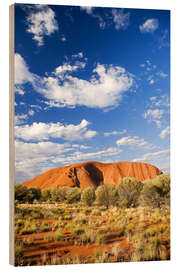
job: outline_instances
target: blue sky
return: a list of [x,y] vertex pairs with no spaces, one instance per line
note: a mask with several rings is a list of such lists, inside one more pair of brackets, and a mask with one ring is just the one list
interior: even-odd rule
[[170,12],[166,10],[158,10],[82,7],[41,5],[15,4],[15,157],[16,161],[15,170],[15,181],[20,182],[30,179],[49,169],[88,160],[94,160],[104,162],[136,161],[145,162],[153,164],[165,172],[169,172],[170,168],[169,160],[170,106]]

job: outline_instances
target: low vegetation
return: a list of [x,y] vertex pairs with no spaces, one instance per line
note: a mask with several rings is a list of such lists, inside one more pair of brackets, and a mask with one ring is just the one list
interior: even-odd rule
[[117,187],[101,185],[95,190],[91,187],[84,189],[63,187],[47,189],[42,191],[37,188],[28,188],[18,184],[15,187],[15,220],[14,224],[15,242],[15,265],[40,265],[111,262],[139,261],[160,260],[170,260],[170,179],[169,175],[160,175],[154,179],[145,181],[142,183],[133,178],[120,179]]

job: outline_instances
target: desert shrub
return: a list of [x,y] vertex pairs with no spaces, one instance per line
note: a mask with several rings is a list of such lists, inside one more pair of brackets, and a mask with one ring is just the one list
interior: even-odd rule
[[67,187],[58,187],[60,188],[55,188],[51,190],[51,199],[56,202],[64,202],[66,199],[66,195],[69,188]]
[[15,201],[22,203],[27,201],[27,197],[28,189],[26,186],[22,186],[21,184],[15,184],[15,191],[14,189],[15,195]]
[[146,206],[156,207],[160,207],[161,205],[161,197],[159,191],[159,189],[155,186],[150,183],[145,183],[141,193],[140,200],[139,200],[141,205]]
[[141,204],[143,205],[160,208],[161,207],[164,205],[169,205],[170,201],[170,176],[168,175],[162,174],[158,176],[155,179],[149,180],[144,181],[144,186],[141,193],[140,200]]
[[95,192],[94,188],[90,187],[88,187],[82,191],[81,196],[81,201],[86,204],[86,205],[91,206],[95,200],[96,199]]
[[36,209],[32,211],[31,212],[31,217],[34,219],[38,219],[43,218],[43,214],[41,210],[40,209]]
[[41,195],[41,200],[43,201],[47,201],[45,202],[50,201],[51,201],[52,197],[51,196],[51,188],[46,189],[42,190]]
[[58,229],[55,233],[54,239],[57,241],[64,241],[64,236],[61,230]]
[[53,242],[54,240],[54,238],[52,234],[49,233],[44,236],[44,240],[48,242]]
[[126,227],[126,232],[128,233],[132,233],[134,229],[134,227],[135,227],[133,223],[129,223]]
[[17,241],[16,243],[15,241],[14,252],[15,259],[15,263],[16,267],[18,265],[23,265],[24,249],[24,247],[22,241]]
[[73,228],[71,232],[73,236],[74,235],[75,236],[83,234],[85,231],[85,230],[80,227],[77,227]]
[[93,209],[90,215],[93,216],[100,216],[101,215],[101,211],[98,209]]
[[157,234],[158,230],[158,228],[156,227],[150,227],[146,229],[144,233],[145,238],[146,237],[155,236]]
[[133,207],[137,206],[138,201],[141,191],[143,187],[143,184],[139,181],[134,178],[128,177],[126,177],[119,180],[117,191],[118,189],[118,197],[119,205],[125,207],[130,208],[128,207]]
[[27,200],[29,203],[33,203],[34,200],[38,200],[37,201],[41,198],[41,192],[40,188],[34,187],[30,187],[32,188],[28,188],[27,196]]
[[100,227],[98,230],[98,234],[103,234],[107,232],[107,228],[105,227]]
[[115,187],[110,185],[103,185],[99,186],[96,190],[96,198],[99,205],[103,205],[107,207],[105,208],[109,208],[110,205],[116,205],[117,201],[117,191]]
[[37,224],[34,222],[27,220],[26,221],[23,228],[22,228],[20,232],[22,235],[27,234],[31,234],[36,232],[37,230]]
[[45,232],[49,231],[49,224],[45,222],[43,222],[41,223],[39,228],[41,232]]
[[98,235],[96,238],[96,243],[99,244],[105,244],[107,241],[107,237],[103,235]]
[[75,187],[73,188],[69,188],[67,191],[66,195],[66,199],[67,203],[71,204],[74,203],[79,202],[81,197],[81,192],[80,188]]
[[87,223],[87,220],[84,218],[76,218],[73,222],[73,223],[78,225],[82,225]]
[[161,196],[169,198],[170,196],[170,175],[166,174],[160,174],[162,175],[158,175],[154,180],[154,185],[158,187],[160,191],[160,194]]

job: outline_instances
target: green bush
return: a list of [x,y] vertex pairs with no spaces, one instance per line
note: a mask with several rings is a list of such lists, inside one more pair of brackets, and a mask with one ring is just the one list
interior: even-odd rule
[[60,188],[55,188],[51,189],[51,197],[52,201],[59,202],[64,202],[66,199],[66,195],[69,188],[67,187],[58,187]]
[[15,263],[16,267],[18,265],[22,265],[23,258],[24,254],[24,247],[22,242],[19,242],[15,243],[14,249],[15,257]]
[[96,190],[95,195],[96,193],[96,198],[99,205],[103,205],[107,207],[105,208],[109,208],[110,205],[116,205],[117,203],[117,191],[115,187],[110,185],[103,185],[99,186]]
[[165,205],[169,205],[170,201],[170,176],[168,175],[162,174],[158,176],[155,179],[149,180],[144,181],[144,186],[141,192],[140,201],[141,205],[143,205],[160,208],[161,206]]
[[118,189],[118,197],[119,205],[127,207],[136,207],[137,205],[140,194],[143,187],[143,183],[134,178],[128,177],[126,177],[119,180],[117,191]]
[[103,235],[98,235],[96,238],[96,243],[99,244],[106,244],[107,240],[107,237]]
[[22,186],[21,184],[15,184],[15,201],[18,202],[22,203],[27,201],[27,197],[28,189],[26,186]]
[[85,231],[85,230],[79,227],[76,227],[72,229],[72,235],[76,235],[75,236],[83,234]]
[[76,187],[72,188],[69,188],[67,191],[66,195],[66,199],[67,203],[71,204],[74,203],[79,202],[81,198],[81,189]]
[[47,201],[51,201],[52,197],[51,196],[51,188],[46,189],[42,190],[41,196],[41,200],[47,202]]
[[52,234],[49,233],[45,235],[44,238],[45,241],[49,242],[49,243],[54,241],[54,238]]
[[89,206],[91,206],[95,200],[96,199],[95,192],[94,188],[90,187],[88,187],[82,191],[81,196],[81,201],[85,204]]
[[34,187],[30,187],[32,188],[28,188],[27,197],[27,201],[30,203],[34,203],[32,202],[36,200],[38,201],[41,197],[41,192],[40,188]]
[[54,239],[57,241],[64,241],[64,236],[61,230],[58,229],[55,233],[55,235]]

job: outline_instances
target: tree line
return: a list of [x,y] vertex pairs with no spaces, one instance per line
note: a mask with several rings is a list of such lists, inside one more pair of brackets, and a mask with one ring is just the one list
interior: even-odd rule
[[109,185],[102,185],[98,186],[96,190],[92,187],[88,187],[83,190],[77,187],[71,188],[66,186],[57,188],[50,188],[42,190],[36,187],[31,187],[29,188],[20,184],[15,184],[15,204],[22,203],[39,203],[43,202],[48,203],[67,203],[69,204],[81,202],[90,207],[95,201],[99,205],[103,205],[109,208],[109,206],[117,206],[129,208],[132,207],[136,207],[140,205],[144,206],[159,207],[166,204],[170,204],[170,175],[162,174],[151,180],[146,180],[141,182],[134,178],[127,177],[120,179],[117,186]]

